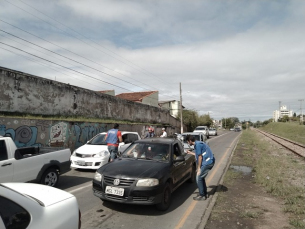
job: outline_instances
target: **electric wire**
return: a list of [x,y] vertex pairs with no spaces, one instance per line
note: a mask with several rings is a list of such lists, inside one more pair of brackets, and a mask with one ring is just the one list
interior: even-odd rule
[[132,91],[128,89],[108,82],[100,79],[98,79],[89,75],[76,70],[70,68],[59,64],[54,62],[38,56],[34,54],[28,52],[16,47],[12,46],[0,41],[0,43],[15,49],[28,54],[40,59],[41,59],[48,62],[62,67],[70,70],[83,75],[90,78],[95,79],[95,80],[100,81],[107,84],[129,91]]
[[[121,56],[103,46],[102,46],[91,39],[82,34],[79,33],[75,30],[66,25],[61,22],[58,21],[44,13],[32,6],[28,4],[21,0],[18,0],[21,2],[31,8],[35,10],[45,16],[56,22],[69,29],[80,36],[85,38],[89,40],[99,46],[107,50],[132,64],[138,68],[144,71],[144,72],[141,73],[147,74],[146,73],[148,71],[138,66],[132,62]],[[55,26],[50,23],[32,14],[27,11],[23,10],[25,11],[26,12],[37,18],[38,18],[51,25],[51,26]],[[150,73],[152,75],[158,78],[160,78]],[[22,10],[24,9],[22,9],[23,8],[17,7]],[[77,38],[73,36],[74,38],[79,39]],[[161,80],[165,81],[164,80],[164,79],[161,79]],[[104,53],[108,55],[110,54]],[[127,65],[131,67],[133,66]],[[57,26],[54,27],[58,28]],[[104,51],[99,50],[102,52]],[[125,62],[122,63],[126,64]],[[88,44],[88,45],[92,46],[89,44]]]
[[[46,21],[35,15],[34,15],[26,10],[25,10],[22,8],[16,5],[11,2],[9,2],[6,0],[4,0],[8,3],[25,12],[36,18],[39,18],[37,19],[41,20],[46,23],[60,30],[65,33],[66,33],[65,31],[60,28],[56,27],[58,26],[53,25],[49,22]],[[115,59],[131,67],[133,67],[129,65],[125,63],[125,62],[118,59],[109,54],[108,54],[101,50],[96,48],[97,47],[94,47],[90,44],[74,36],[71,37],[73,37],[78,40],[88,45],[105,54],[110,56]],[[70,29],[68,26],[64,25],[66,27]],[[147,75],[145,72],[141,72],[143,73]],[[41,13],[40,11],[37,10],[37,11]],[[83,37],[85,36],[81,35],[79,36],[83,36]],[[42,13],[44,16],[45,14]],[[63,34],[66,35],[67,37],[67,34]],[[164,81],[163,79],[160,80]],[[161,79],[158,77],[157,77],[157,78]],[[98,45],[100,46],[99,43]],[[53,18],[52,20],[54,20]],[[68,35],[70,36],[72,35]]]

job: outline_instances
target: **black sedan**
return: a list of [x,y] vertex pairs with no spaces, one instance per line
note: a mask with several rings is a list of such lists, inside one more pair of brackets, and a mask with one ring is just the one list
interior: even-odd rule
[[170,205],[171,197],[171,193],[187,180],[194,182],[196,174],[195,158],[191,155],[185,155],[182,143],[178,139],[151,138],[136,141],[125,150],[121,157],[99,168],[96,173],[93,180],[93,194],[103,200],[129,204],[156,205],[159,210],[167,210]]

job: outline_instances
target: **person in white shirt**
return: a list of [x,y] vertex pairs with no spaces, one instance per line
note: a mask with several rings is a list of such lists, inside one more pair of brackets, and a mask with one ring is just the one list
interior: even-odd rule
[[162,132],[163,132],[161,136],[159,137],[167,137],[167,132],[166,134],[165,128],[162,128]]

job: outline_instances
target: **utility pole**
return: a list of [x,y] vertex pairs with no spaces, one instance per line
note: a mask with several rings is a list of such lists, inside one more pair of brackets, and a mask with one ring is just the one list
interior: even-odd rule
[[182,95],[181,82],[180,83],[180,109],[181,123],[181,135],[183,132],[183,119],[182,104]]
[[303,124],[303,117],[302,106],[302,102],[305,100],[303,99],[301,99],[297,101],[300,101],[300,113],[301,111],[300,116],[300,123]]

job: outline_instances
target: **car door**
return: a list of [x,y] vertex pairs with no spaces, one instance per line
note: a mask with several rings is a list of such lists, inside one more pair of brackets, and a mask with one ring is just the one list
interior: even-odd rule
[[119,148],[119,152],[121,152],[121,153],[127,148],[128,148],[131,143],[139,139],[138,135],[134,133],[127,133],[122,135],[122,139],[124,143],[125,144],[120,143]]
[[182,182],[183,181],[185,165],[186,165],[185,161],[180,162],[176,162],[174,161],[176,157],[181,156],[182,156],[181,149],[180,151],[179,145],[177,142],[172,145],[172,151],[173,165],[172,169],[173,181],[174,188],[178,187]]
[[5,140],[0,140],[0,182],[11,182],[13,178],[14,170],[14,163],[15,159],[13,158],[10,157],[12,156],[7,154],[10,152],[8,152]]

